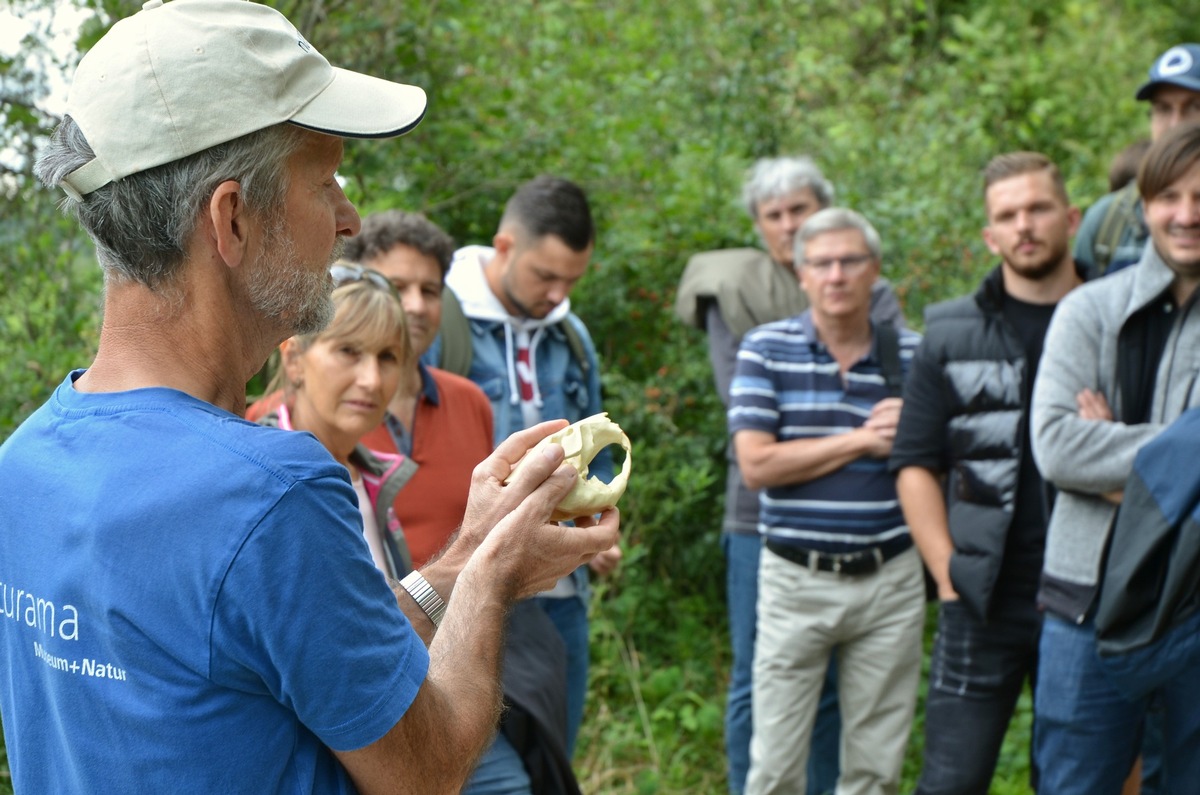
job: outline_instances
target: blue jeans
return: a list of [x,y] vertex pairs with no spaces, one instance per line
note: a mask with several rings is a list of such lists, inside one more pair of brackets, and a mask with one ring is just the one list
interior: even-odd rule
[[[1146,695],[1189,670],[1193,672],[1200,668],[1200,611],[1171,629],[1160,639],[1143,648],[1123,654],[1100,658],[1102,667],[1119,690],[1134,698]],[[1143,767],[1142,795],[1158,795],[1162,794],[1161,774],[1164,733],[1165,706],[1160,692],[1148,706],[1142,750]]]
[[531,781],[520,757],[505,736],[501,732],[496,738],[492,745],[484,754],[461,795],[531,795]]
[[1162,760],[1164,739],[1163,732],[1164,707],[1160,693],[1148,703],[1143,728],[1143,735],[1141,748],[1142,762],[1142,776],[1140,795],[1165,795],[1163,784]]
[[[1038,643],[1041,619],[1032,595],[1027,599],[998,601],[987,624],[975,617],[960,601],[942,602],[939,607],[939,624],[931,657],[925,720],[925,743],[923,767],[916,791],[919,795],[987,795],[1004,737],[1026,678],[1036,683]],[[1037,788],[1036,764],[1031,769],[1032,787]]]
[[[749,749],[752,732],[752,680],[758,588],[758,571],[762,542],[759,535],[722,533],[721,541],[727,564],[727,602],[732,652],[732,672],[728,690],[725,729],[729,790],[736,795],[743,791],[750,764]],[[839,771],[839,755],[841,724],[837,701],[835,656],[829,666],[810,745],[807,795],[820,795],[833,791]]]
[[567,727],[566,748],[567,758],[572,759],[583,716],[587,691],[590,656],[586,579],[579,594],[564,598],[535,597],[535,602],[547,613],[562,637],[567,652]]
[[[1090,620],[1077,626],[1049,614],[1045,619],[1040,652],[1041,662],[1035,709],[1039,719],[1034,732],[1035,754],[1041,773],[1041,790],[1056,795],[1106,795],[1118,793],[1139,751],[1142,722],[1153,694],[1132,698],[1119,689],[1104,670],[1097,653],[1094,626]],[[1158,691],[1162,700],[1162,778],[1160,791],[1165,795],[1193,794],[1200,774],[1200,680],[1200,666],[1193,666],[1167,680]]]

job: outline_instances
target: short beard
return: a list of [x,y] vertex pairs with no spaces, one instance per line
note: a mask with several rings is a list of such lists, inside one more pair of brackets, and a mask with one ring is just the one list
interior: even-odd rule
[[517,310],[519,317],[527,319],[539,319],[534,316],[529,308],[518,299],[512,291],[505,285],[504,289],[507,298]]
[[[267,255],[254,266],[247,281],[248,297],[252,307],[268,319],[284,326],[289,336],[295,334],[313,334],[325,328],[335,315],[331,298],[332,284],[326,268],[314,274],[299,264],[294,240],[286,234],[280,221],[276,220],[268,226],[265,242]],[[338,235],[328,265],[341,257],[345,244],[344,238]]]
[[1008,266],[1019,276],[1030,281],[1039,282],[1056,275],[1067,259],[1067,249],[1064,245],[1061,249],[1050,251],[1048,256],[1045,260],[1031,264],[1017,266],[1011,262],[1007,262]]

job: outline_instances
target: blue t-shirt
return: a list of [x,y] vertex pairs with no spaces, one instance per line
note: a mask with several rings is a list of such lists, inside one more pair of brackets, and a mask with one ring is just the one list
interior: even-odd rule
[[[779,441],[819,438],[850,431],[863,425],[875,403],[889,396],[878,354],[874,347],[869,355],[853,365],[843,377],[837,362],[818,338],[809,310],[798,316],[761,326],[747,333],[740,348],[731,387],[728,425],[731,435],[742,429],[770,432]],[[770,539],[799,547],[834,553],[850,553],[877,547],[892,553],[912,545],[885,458],[862,457],[833,472],[807,482],[769,487],[760,492],[759,530]],[[921,336],[907,329],[899,331],[901,367],[905,375]]]
[[0,650],[0,711],[15,789],[19,792],[353,792],[353,785],[328,748],[347,750],[363,747],[382,737],[404,714],[425,677],[429,656],[369,556],[348,474],[311,435],[259,427],[178,391],[158,388],[88,395],[73,389],[74,372],[0,449]]

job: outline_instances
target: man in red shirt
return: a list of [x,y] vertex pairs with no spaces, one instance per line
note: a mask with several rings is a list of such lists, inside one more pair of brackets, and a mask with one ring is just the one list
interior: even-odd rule
[[[398,291],[406,314],[412,350],[384,423],[361,440],[371,449],[402,452],[418,464],[416,473],[398,494],[393,508],[417,568],[441,550],[463,519],[473,468],[492,452],[493,418],[490,400],[474,382],[453,373],[421,363],[420,358],[429,349],[441,326],[443,283],[456,247],[452,238],[421,214],[392,210],[366,217],[359,234],[347,240],[344,257],[383,274]],[[566,752],[566,651],[550,619],[532,601],[513,606],[504,653],[504,695],[506,708],[500,732],[481,760],[466,789],[466,793],[527,793],[531,795],[576,795],[579,791]]]
[[418,470],[396,499],[394,509],[417,568],[438,553],[461,522],[473,468],[492,452],[493,422],[490,403],[482,391],[468,379],[419,362],[436,337],[441,323],[443,282],[456,246],[450,236],[422,215],[394,210],[367,216],[359,234],[347,240],[345,258],[380,272],[395,286],[405,310],[413,350],[383,425],[363,438],[363,444],[372,449],[402,452],[418,465]]

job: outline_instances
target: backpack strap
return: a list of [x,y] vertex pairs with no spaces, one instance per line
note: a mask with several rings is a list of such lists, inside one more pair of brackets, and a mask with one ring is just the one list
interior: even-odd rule
[[899,333],[895,327],[890,324],[880,324],[875,326],[876,342],[882,373],[889,396],[896,397],[901,396],[903,389],[903,374],[900,357]]
[[442,315],[439,333],[441,338],[440,357],[436,367],[464,377],[468,377],[473,357],[473,350],[469,322],[454,291],[448,287],[442,286]]
[[1131,225],[1136,223],[1135,207],[1139,197],[1136,184],[1132,182],[1119,191],[1114,196],[1097,231],[1093,246],[1096,271],[1100,275],[1106,272],[1119,245],[1123,232]]
[[569,347],[585,378],[590,375],[591,365],[587,355],[581,332],[572,317],[568,315],[561,323]]
[[[468,378],[473,358],[473,351],[470,324],[455,293],[448,287],[442,287],[442,316],[439,330],[440,338],[439,360],[433,366]],[[579,365],[585,377],[590,374],[591,366],[581,332],[575,322],[569,316],[560,323],[572,354]]]

